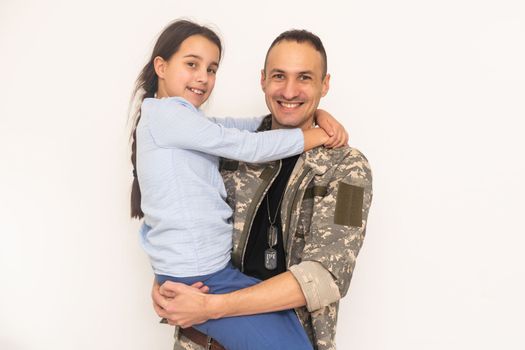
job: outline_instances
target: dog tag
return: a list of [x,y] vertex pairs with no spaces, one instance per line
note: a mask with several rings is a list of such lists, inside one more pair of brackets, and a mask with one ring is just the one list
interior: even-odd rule
[[273,225],[269,225],[271,226],[268,228],[267,237],[268,245],[271,249],[272,248],[278,243],[278,227]]
[[267,270],[275,270],[277,267],[277,252],[274,248],[269,248],[265,250],[265,261],[264,265]]

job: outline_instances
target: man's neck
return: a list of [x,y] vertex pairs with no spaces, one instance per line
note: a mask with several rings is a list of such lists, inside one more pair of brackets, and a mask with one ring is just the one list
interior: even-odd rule
[[283,125],[277,122],[273,115],[272,116],[272,120],[271,129],[273,130],[278,129],[282,129],[299,128],[303,130],[307,130],[312,128],[315,127],[314,118],[314,117],[309,118],[308,120],[303,123],[299,125],[292,125],[294,126],[287,125]]

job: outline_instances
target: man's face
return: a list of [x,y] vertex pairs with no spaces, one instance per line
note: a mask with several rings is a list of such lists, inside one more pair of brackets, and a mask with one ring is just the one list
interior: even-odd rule
[[261,85],[265,95],[266,103],[273,117],[272,122],[272,129],[298,127],[304,129],[311,128],[314,118],[314,114],[322,97],[329,91],[329,77],[328,73],[323,79],[323,62],[321,54],[308,42],[299,43],[285,40],[273,46],[268,55],[265,69],[261,73]]

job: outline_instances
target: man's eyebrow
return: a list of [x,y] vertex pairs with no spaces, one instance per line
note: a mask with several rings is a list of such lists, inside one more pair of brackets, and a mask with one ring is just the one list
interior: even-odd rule
[[275,73],[285,73],[285,71],[284,70],[273,68],[275,69],[270,70],[269,74],[270,72],[270,74]]
[[304,71],[298,72],[298,75],[315,75],[314,71],[308,70],[306,71]]
[[[187,57],[194,58],[195,58],[199,60],[203,60],[203,58],[201,56],[193,54],[188,54],[182,57],[185,58],[189,58]],[[218,62],[214,61],[210,63],[212,64],[211,65],[219,66]]]
[[[310,70],[305,70],[307,71],[302,71],[295,73],[298,75],[315,75],[314,71]],[[269,71],[270,74],[276,73],[280,73],[284,74],[286,73],[284,70],[276,68],[273,69]]]

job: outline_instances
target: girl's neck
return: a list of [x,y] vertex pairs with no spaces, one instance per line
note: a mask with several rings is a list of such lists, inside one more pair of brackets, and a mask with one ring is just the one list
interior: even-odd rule
[[156,98],[160,98],[169,97],[165,90],[159,87],[159,88],[155,94],[154,97]]

